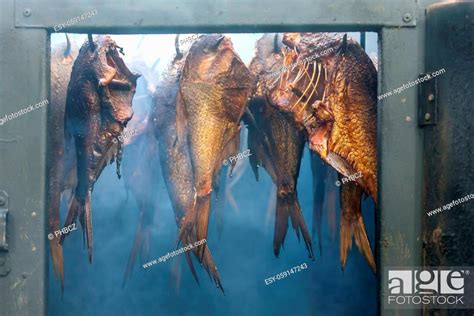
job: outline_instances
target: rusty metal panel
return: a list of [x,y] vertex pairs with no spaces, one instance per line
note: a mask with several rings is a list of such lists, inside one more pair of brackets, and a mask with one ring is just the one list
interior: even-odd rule
[[[474,266],[474,252],[472,245],[474,238],[474,200],[452,202],[474,193],[474,80],[474,2],[449,2],[451,3],[435,4],[427,8],[426,25],[426,72],[433,72],[445,67],[446,72],[438,77],[438,116],[437,125],[424,127],[425,138],[424,145],[424,173],[425,183],[424,187],[423,238],[424,243],[423,260],[424,266]],[[434,210],[440,210],[435,214],[426,214]]]
[[[386,302],[387,280],[385,267],[396,266],[421,266],[421,220],[419,213],[421,208],[422,176],[422,135],[417,123],[417,88],[412,88],[379,101],[378,108],[378,164],[379,204],[378,225],[379,245],[378,264],[379,270],[380,314],[385,315],[419,315],[420,311],[412,310],[399,311],[392,309],[387,309]],[[381,65],[379,77],[379,95],[400,86],[405,82],[416,79],[418,74],[422,72],[422,56],[419,49],[419,31],[412,29],[390,29],[382,29],[381,36],[380,49]]]
[[59,2],[52,0],[15,0],[15,26],[20,27],[31,27],[53,29],[57,25],[91,10],[96,10],[98,14],[67,27],[68,32],[85,32],[89,31],[113,33],[177,33],[208,32],[252,32],[304,30],[337,30],[349,31],[362,30],[374,30],[382,26],[411,27],[416,26],[416,3],[412,0],[352,0],[338,1],[316,0],[258,0],[194,0],[164,1],[146,0],[142,1],[90,0],[85,5],[83,1],[66,0]]
[[[8,193],[8,218],[6,222],[8,249],[8,260],[0,262],[0,315],[45,315],[46,309],[47,255],[45,227],[46,168],[47,105],[6,122],[2,121],[0,127],[0,189]],[[19,29],[14,27],[14,0],[1,2],[0,19],[0,117],[16,112],[48,98],[49,92],[49,43],[47,30],[41,29]]]

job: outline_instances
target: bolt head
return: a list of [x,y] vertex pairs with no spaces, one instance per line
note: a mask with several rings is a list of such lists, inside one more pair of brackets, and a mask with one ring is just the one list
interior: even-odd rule
[[410,22],[412,19],[412,17],[410,13],[405,13],[403,16],[403,21],[406,23]]
[[431,120],[431,116],[430,113],[426,113],[424,117],[425,119],[425,121],[430,121]]
[[26,18],[27,17],[31,16],[31,10],[30,8],[26,8],[23,10],[23,14]]
[[428,101],[432,102],[432,100],[433,102],[435,98],[434,94],[430,93],[428,96]]

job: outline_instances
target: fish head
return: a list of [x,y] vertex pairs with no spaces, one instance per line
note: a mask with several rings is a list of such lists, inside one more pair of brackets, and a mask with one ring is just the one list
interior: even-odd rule
[[268,33],[263,35],[256,43],[254,56],[250,62],[249,69],[255,79],[254,88],[252,93],[252,97],[260,98],[264,98],[266,92],[272,84],[279,76],[284,66],[283,64],[284,60],[283,59],[281,35],[277,33],[273,34]]
[[219,85],[225,82],[227,87],[229,85],[227,78],[238,79],[243,79],[234,72],[236,71],[235,66],[240,62],[243,67],[245,66],[238,56],[235,53],[231,39],[223,35],[215,34],[211,35],[203,36],[195,42],[191,48],[186,63],[186,73],[198,81],[207,82],[212,82]]
[[132,101],[133,97],[136,91],[137,80],[141,74],[134,73],[128,68],[119,53],[123,54],[123,49],[116,44],[109,36],[98,36],[94,42],[94,46],[90,46],[91,51],[91,56],[89,60],[94,78],[97,83],[98,94],[100,97],[100,109],[123,127],[133,117]]

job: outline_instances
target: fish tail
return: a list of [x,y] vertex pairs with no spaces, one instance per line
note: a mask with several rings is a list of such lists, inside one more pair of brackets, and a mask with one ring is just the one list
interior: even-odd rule
[[[92,236],[92,221],[91,198],[91,191],[87,189],[84,199],[79,199],[75,193],[73,197],[70,205],[68,214],[65,222],[64,227],[68,226],[75,222],[78,216],[83,230],[83,236],[87,244],[89,261],[91,264],[92,260],[93,239]],[[61,242],[62,244],[67,234],[63,234],[61,237]]]
[[199,286],[200,284],[199,279],[197,275],[196,271],[193,264],[191,256],[189,252],[186,252],[185,254],[185,258],[191,272],[193,277],[197,283]]
[[312,247],[312,240],[309,231],[305,222],[303,214],[297,198],[296,192],[290,197],[288,205],[290,208],[289,212],[292,223],[293,228],[297,235],[299,241],[299,233],[301,232],[310,258],[314,260],[314,255]]
[[91,197],[91,192],[88,190],[86,194],[85,202],[84,207],[84,212],[83,214],[85,222],[85,231],[87,243],[89,262],[92,263],[92,256],[93,242],[92,221]]
[[172,283],[175,289],[177,295],[178,294],[179,295],[180,288],[181,282],[181,270],[180,261],[178,260],[174,260],[173,264],[172,262],[171,271],[172,275],[173,283]]
[[57,238],[55,237],[48,243],[50,244],[51,254],[53,266],[53,270],[56,276],[60,281],[61,285],[61,289],[63,292],[64,288],[64,267],[63,252],[61,244],[59,244]]
[[[374,272],[376,271],[376,267],[374,258],[368,238],[361,211],[361,187],[356,184],[348,183],[341,188],[341,215],[340,238],[340,257],[342,270],[343,268],[344,270],[347,260],[348,251],[352,248],[352,237],[354,236],[356,245],[361,253],[363,255]],[[350,188],[352,185],[353,189]]]
[[220,290],[225,294],[222,284],[220,276],[218,272],[218,270],[211,253],[208,247],[206,247],[204,251],[204,254],[202,262],[204,268],[205,268],[209,275],[211,279]]
[[296,192],[280,192],[277,193],[276,212],[275,223],[274,242],[273,246],[275,256],[278,257],[280,249],[283,246],[288,227],[288,221],[291,217],[292,226],[296,233],[299,241],[301,231],[310,258],[314,260],[314,257],[311,238],[306,224],[297,198]]
[[61,289],[64,290],[64,266],[62,245],[60,244],[60,240],[59,236],[55,236],[55,232],[60,229],[60,204],[61,194],[58,186],[53,186],[50,191],[50,203],[48,211],[49,213],[49,234],[48,234],[50,241],[49,240],[52,261],[53,265],[53,270],[56,276],[59,280],[61,284]]
[[224,224],[224,211],[226,203],[226,197],[228,193],[227,182],[227,174],[228,168],[224,166],[221,171],[218,173],[220,186],[220,190],[216,191],[216,201],[212,204],[212,208],[215,212],[216,224],[217,230],[217,234],[220,240],[222,236]]
[[[197,195],[196,203],[194,208],[194,212],[196,217],[196,235],[197,241],[204,240],[202,239],[207,239],[209,219],[210,205],[211,196],[210,192],[205,195],[201,196]],[[199,261],[202,262],[204,256],[205,250],[207,247],[207,242],[202,245],[198,246]]]
[[[66,227],[76,222],[78,216],[81,212],[80,207],[81,209],[81,204],[78,200],[75,194],[72,194],[72,199],[71,199],[68,213],[63,227]],[[60,238],[60,243],[62,244],[67,236],[67,234],[62,234]]]
[[151,226],[153,222],[154,217],[157,211],[153,206],[143,202],[137,199],[137,203],[139,208],[139,220],[136,227],[135,235],[132,247],[129,256],[126,269],[124,275],[122,286],[123,287],[131,274],[136,261],[137,257],[140,256],[142,262],[148,261],[149,255],[149,244],[151,232]]
[[144,217],[143,214],[140,214],[140,218],[136,228],[134,240],[129,256],[125,273],[123,278],[122,287],[124,287],[126,282],[128,278],[131,274],[134,265],[138,256],[139,251],[142,245],[144,238],[143,231],[142,226],[143,228],[143,221]]
[[288,228],[288,221],[289,217],[290,207],[286,198],[277,195],[276,209],[274,234],[273,247],[274,255],[279,258],[280,249],[284,246],[284,242],[285,238]]
[[324,179],[326,175],[326,170],[327,168],[322,160],[315,154],[311,152],[311,166],[313,182],[313,213],[312,234],[313,240],[317,235],[319,251],[322,256],[322,217],[324,200],[325,190],[325,184]]

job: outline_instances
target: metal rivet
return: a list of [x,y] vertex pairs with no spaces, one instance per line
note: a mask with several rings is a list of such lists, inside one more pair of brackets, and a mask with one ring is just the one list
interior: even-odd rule
[[27,17],[31,16],[31,10],[30,8],[26,8],[23,10],[23,14],[26,18]]
[[26,279],[27,278],[27,274],[28,273],[24,272],[22,273],[22,277]]
[[425,121],[430,121],[431,117],[430,113],[426,113],[424,117],[425,119]]
[[0,206],[4,205],[5,203],[5,198],[2,196],[0,196]]
[[428,95],[428,101],[430,101],[430,102],[434,100],[435,98],[434,93],[433,95],[432,93]]
[[406,121],[409,122],[411,121],[411,117],[410,116],[406,116]]
[[32,217],[36,217],[37,213],[36,215],[36,212],[33,211],[31,215]]
[[405,13],[403,16],[403,21],[407,23],[411,21],[412,19],[412,17],[410,13]]

